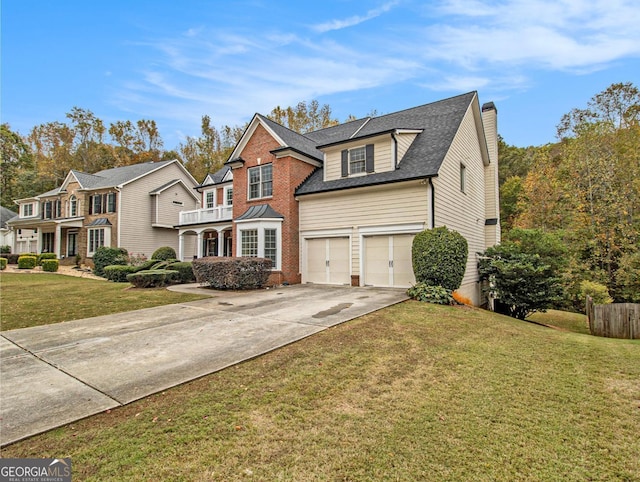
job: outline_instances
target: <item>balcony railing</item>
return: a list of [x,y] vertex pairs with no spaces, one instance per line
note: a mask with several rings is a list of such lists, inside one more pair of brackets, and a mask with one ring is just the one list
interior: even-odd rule
[[179,217],[179,224],[183,225],[230,220],[232,219],[232,206],[219,206],[212,208],[206,208],[189,211],[181,211]]

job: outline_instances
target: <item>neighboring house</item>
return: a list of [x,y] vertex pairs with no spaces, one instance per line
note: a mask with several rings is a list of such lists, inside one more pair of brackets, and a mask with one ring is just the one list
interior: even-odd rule
[[[446,226],[461,233],[469,243],[467,269],[460,292],[480,304],[480,294],[476,264],[477,253],[500,241],[497,158],[497,112],[492,102],[480,107],[476,91],[460,96],[378,117],[362,119],[300,135],[258,114],[254,117],[222,170],[208,177],[197,190],[212,200],[211,206],[191,213],[182,213],[179,227],[182,240],[196,236],[199,254],[228,255],[230,245],[234,256],[260,256],[272,259],[275,265],[269,283],[316,283],[407,287],[414,283],[410,247],[415,233],[437,226]],[[212,250],[204,243],[212,237],[217,239]],[[206,208],[216,213],[213,219],[206,218]]]
[[[178,250],[178,239],[174,224],[181,210],[198,208],[198,195],[193,191],[197,183],[178,160],[151,162],[115,168],[89,174],[73,170],[69,172],[62,185],[50,191],[31,198],[17,200],[19,215],[8,223],[15,230],[32,230],[36,232],[35,247],[28,250],[35,252],[55,252],[59,258],[75,261],[77,256],[81,261],[91,260],[97,248],[103,246],[124,247],[131,254],[138,254],[150,257],[154,250],[161,246],[170,246]],[[196,248],[193,244],[185,248],[191,253]]]
[[10,246],[12,253],[15,248],[14,245],[15,239],[14,232],[7,226],[7,222],[13,218],[17,216],[17,213],[7,208],[0,206],[0,246]]

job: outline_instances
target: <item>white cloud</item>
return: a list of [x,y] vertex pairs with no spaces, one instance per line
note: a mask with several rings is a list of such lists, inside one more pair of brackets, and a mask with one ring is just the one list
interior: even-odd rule
[[339,30],[345,28],[354,26],[375,18],[388,11],[398,4],[398,1],[392,1],[386,3],[379,7],[369,10],[363,15],[356,15],[343,19],[336,19],[314,25],[311,28],[316,31],[322,33],[334,30]]

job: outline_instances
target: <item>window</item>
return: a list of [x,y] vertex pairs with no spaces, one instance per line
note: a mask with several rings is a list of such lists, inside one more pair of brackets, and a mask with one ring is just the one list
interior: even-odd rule
[[249,181],[249,200],[273,196],[272,195],[272,164],[268,164],[248,169]]
[[54,240],[55,234],[52,232],[43,232],[42,235],[42,243],[41,252],[44,253],[50,253],[54,252]]
[[272,260],[272,266],[276,268],[277,262],[277,229],[264,229],[264,257],[268,259]]
[[102,195],[93,195],[95,196],[91,196],[91,202],[92,210],[89,214],[98,214],[102,213]]
[[215,191],[208,191],[205,193],[206,207],[208,209],[213,208],[215,205]]
[[93,229],[88,229],[88,255],[92,256],[99,247],[105,246],[105,228],[97,228]]
[[42,219],[52,219],[53,215],[53,210],[52,212],[53,207],[51,201],[47,201],[42,203]]
[[109,193],[105,196],[107,196],[107,200],[106,204],[107,209],[106,212],[108,213],[112,213],[116,212],[116,193]]
[[70,196],[70,205],[69,216],[72,217],[76,217],[77,215],[77,199],[75,195]]
[[55,211],[55,217],[57,218],[61,218],[62,216],[62,203],[60,200],[56,200],[54,203]]
[[347,177],[351,175],[358,175],[364,173],[375,173],[374,156],[374,144],[367,144],[369,145],[348,149],[341,150],[341,177]]
[[245,256],[258,257],[258,233],[257,229],[252,229],[248,230],[241,230],[241,256]]
[[466,183],[466,167],[464,164],[460,164],[460,188],[461,192],[465,193]]
[[349,152],[349,170],[350,174],[354,174],[364,172],[366,172],[366,152],[365,147],[358,147],[360,148],[351,149]]
[[22,205],[22,213],[23,217],[29,217],[33,216],[33,205],[32,203],[30,204],[26,204]]
[[225,205],[228,206],[232,206],[233,204],[233,189],[234,188],[230,187],[229,188],[225,188]]

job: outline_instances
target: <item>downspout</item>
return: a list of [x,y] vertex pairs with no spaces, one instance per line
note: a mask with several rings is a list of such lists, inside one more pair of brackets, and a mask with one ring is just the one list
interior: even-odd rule
[[435,190],[434,185],[432,181],[432,177],[429,177],[429,185],[431,189],[431,224],[430,228],[433,229],[435,226]]

